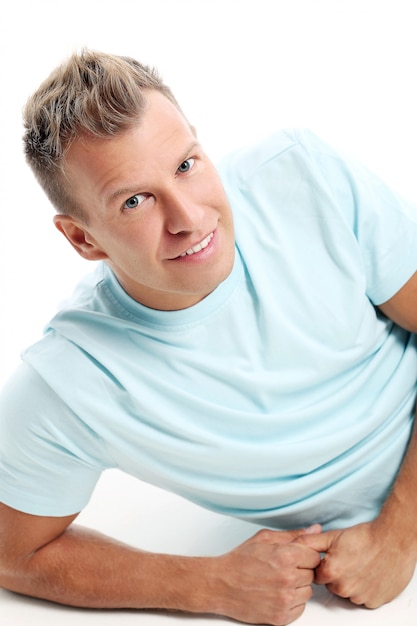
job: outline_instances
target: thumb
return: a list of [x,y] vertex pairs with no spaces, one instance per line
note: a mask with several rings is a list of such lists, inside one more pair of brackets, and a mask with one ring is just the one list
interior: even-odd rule
[[321,527],[318,523],[305,529],[304,528],[291,530],[281,530],[263,529],[259,531],[254,535],[245,541],[244,543],[262,543],[283,545],[291,543],[302,537],[307,533],[320,533]]
[[311,525],[308,527],[285,531],[279,531],[282,538],[282,542],[288,543],[289,542],[293,542],[297,541],[301,537],[306,535],[319,534],[321,533],[322,528],[320,524],[316,523]]
[[321,533],[322,527],[320,524],[316,523],[317,524],[312,524],[312,525],[304,529],[303,530],[303,534],[316,534]]
[[331,548],[335,540],[339,533],[335,531],[329,531],[324,533],[318,532],[306,532],[302,535],[295,539],[295,541],[315,550],[318,552],[328,552]]
[[295,542],[300,538],[306,536],[304,535],[320,534],[322,529],[321,524],[313,524],[308,527],[289,530],[275,531],[270,531],[275,534],[270,536],[271,543],[284,544]]
[[321,534],[322,528],[321,524],[316,523],[306,527],[293,530],[289,531],[285,531],[293,538],[289,541],[295,542],[300,538],[309,535]]

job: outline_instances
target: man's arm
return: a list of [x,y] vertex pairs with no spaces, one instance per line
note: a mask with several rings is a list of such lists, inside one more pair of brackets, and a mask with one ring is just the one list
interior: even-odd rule
[[353,603],[364,605],[369,608],[376,608],[392,600],[403,591],[412,578],[417,560],[417,430],[415,428],[407,453],[397,480],[379,515],[374,521],[357,525],[343,530],[329,531],[320,535],[302,537],[297,541],[326,553],[316,572],[315,583],[325,584],[331,593],[350,599]]
[[[417,560],[417,428],[414,427],[405,458],[395,483],[378,517],[372,522],[358,525],[341,531],[332,531],[319,535],[301,537],[299,541],[322,552],[326,553],[316,574],[316,583],[326,584],[330,591],[340,596],[350,598],[352,602],[374,608],[392,600],[404,589],[412,578]],[[398,293],[380,307],[384,314],[411,332],[417,332],[417,272]]]
[[414,333],[417,333],[417,271],[411,278],[390,300],[379,306],[383,313],[400,326]]
[[316,551],[293,542],[302,532],[317,532],[317,528],[301,531],[282,532],[262,531],[227,554],[217,557],[185,557],[145,552],[76,525],[70,526],[77,515],[61,518],[41,517],[25,514],[0,504],[0,586],[19,593],[73,606],[96,608],[151,608],[220,614],[245,622],[284,625],[299,617],[312,593],[311,586],[320,557]]

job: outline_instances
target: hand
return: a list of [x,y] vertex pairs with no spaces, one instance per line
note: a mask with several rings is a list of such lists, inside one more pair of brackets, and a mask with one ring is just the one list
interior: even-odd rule
[[247,623],[261,623],[282,626],[295,620],[303,613],[306,603],[312,595],[312,585],[314,577],[314,569],[320,564],[320,554],[314,549],[295,543],[296,539],[302,535],[321,531],[321,527],[317,525],[309,529],[283,532],[263,530],[227,554],[216,558],[215,589],[211,588],[210,593],[218,598],[215,612]]
[[378,519],[369,523],[365,523],[343,530],[330,531],[326,533],[302,536],[296,541],[319,551],[326,553],[316,571],[315,582],[319,584],[325,584],[329,590],[336,595],[349,599],[355,604],[364,605],[368,608],[376,608],[392,600],[407,586],[413,575],[416,560],[408,553],[403,537],[399,538],[395,528],[389,527]]

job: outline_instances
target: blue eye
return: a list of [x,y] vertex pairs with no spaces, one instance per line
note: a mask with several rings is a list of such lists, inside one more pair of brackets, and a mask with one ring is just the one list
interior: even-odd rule
[[193,167],[195,159],[193,158],[192,158],[185,160],[178,168],[178,172],[182,173],[186,173],[187,172]]
[[134,196],[133,196],[126,201],[123,206],[123,208],[128,209],[134,209],[136,208],[144,201],[145,197],[143,194],[138,194]]

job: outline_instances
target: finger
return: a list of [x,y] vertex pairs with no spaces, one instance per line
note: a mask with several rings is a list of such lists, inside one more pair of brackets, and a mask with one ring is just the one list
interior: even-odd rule
[[342,598],[350,599],[350,594],[347,589],[346,589],[339,584],[334,583],[322,583],[325,584],[328,591],[332,593],[332,594]]
[[313,595],[313,591],[311,585],[308,585],[303,587],[296,589],[292,606],[288,611],[288,619],[285,620],[285,624],[288,624],[294,621],[300,617],[304,611],[306,605]]
[[321,554],[313,549],[292,543],[284,547],[276,546],[276,551],[277,557],[282,557],[284,549],[285,551],[287,560],[298,570],[304,570],[311,571],[316,569],[321,564]]
[[295,540],[296,543],[301,544],[314,550],[318,552],[328,552],[331,548],[334,542],[340,533],[337,531],[329,531],[324,533],[313,533],[309,534],[305,533],[298,536]]
[[[255,534],[244,541],[241,545],[247,545],[255,543],[261,543],[270,544],[279,543],[279,536],[281,535],[280,531],[275,531],[267,529],[262,529]],[[282,537],[282,543],[289,543],[289,540],[285,541]]]
[[288,539],[292,542],[296,541],[297,539],[306,535],[320,534],[322,530],[322,526],[317,523],[304,528],[295,529],[287,531],[279,531],[279,535]]
[[315,571],[315,575],[314,582],[319,585],[326,585],[333,594],[340,595],[336,593],[334,588],[330,590],[329,585],[331,584],[332,578],[327,574],[326,573],[325,569],[321,567],[321,563],[316,569]]
[[364,606],[369,609],[374,609],[378,608],[387,602],[387,600],[382,600],[384,599],[378,598],[366,599],[366,595],[359,595],[355,596],[351,596],[349,599],[353,604]]
[[269,529],[263,529],[258,531],[255,535],[248,539],[245,543],[251,543],[256,542],[261,543],[265,543],[273,545],[284,545],[293,542],[304,535],[305,535],[305,529],[299,529],[283,531],[277,531]]
[[315,573],[313,569],[299,569],[297,577],[296,589],[301,588],[309,586],[311,586],[314,581],[315,577]]
[[299,619],[305,610],[306,604],[307,603],[303,603],[294,607],[289,610],[285,617],[285,621],[284,622],[281,618],[279,622],[281,624],[289,624]]
[[367,607],[368,608],[377,608],[377,606],[373,607],[366,604],[365,599],[363,595],[353,595],[349,597],[349,600],[354,604],[359,606],[363,605]]
[[315,550],[310,548],[306,548],[306,551],[303,553],[302,558],[299,563],[299,568],[305,568],[311,570],[316,570],[320,565],[322,560],[321,553]]
[[316,523],[317,524],[312,524],[312,525],[304,529],[304,534],[317,534],[321,533],[322,529],[322,527],[321,525]]
[[313,594],[313,590],[310,584],[302,587],[297,588],[294,597],[294,608],[304,605],[310,600]]
[[315,582],[320,585],[325,585],[327,586],[332,585],[332,589],[328,589],[337,595],[342,595],[343,598],[348,596],[337,592],[340,591],[340,586],[339,582],[340,578],[340,572],[338,575],[334,570],[334,568],[329,567],[327,556],[325,555],[318,566],[315,571]]

